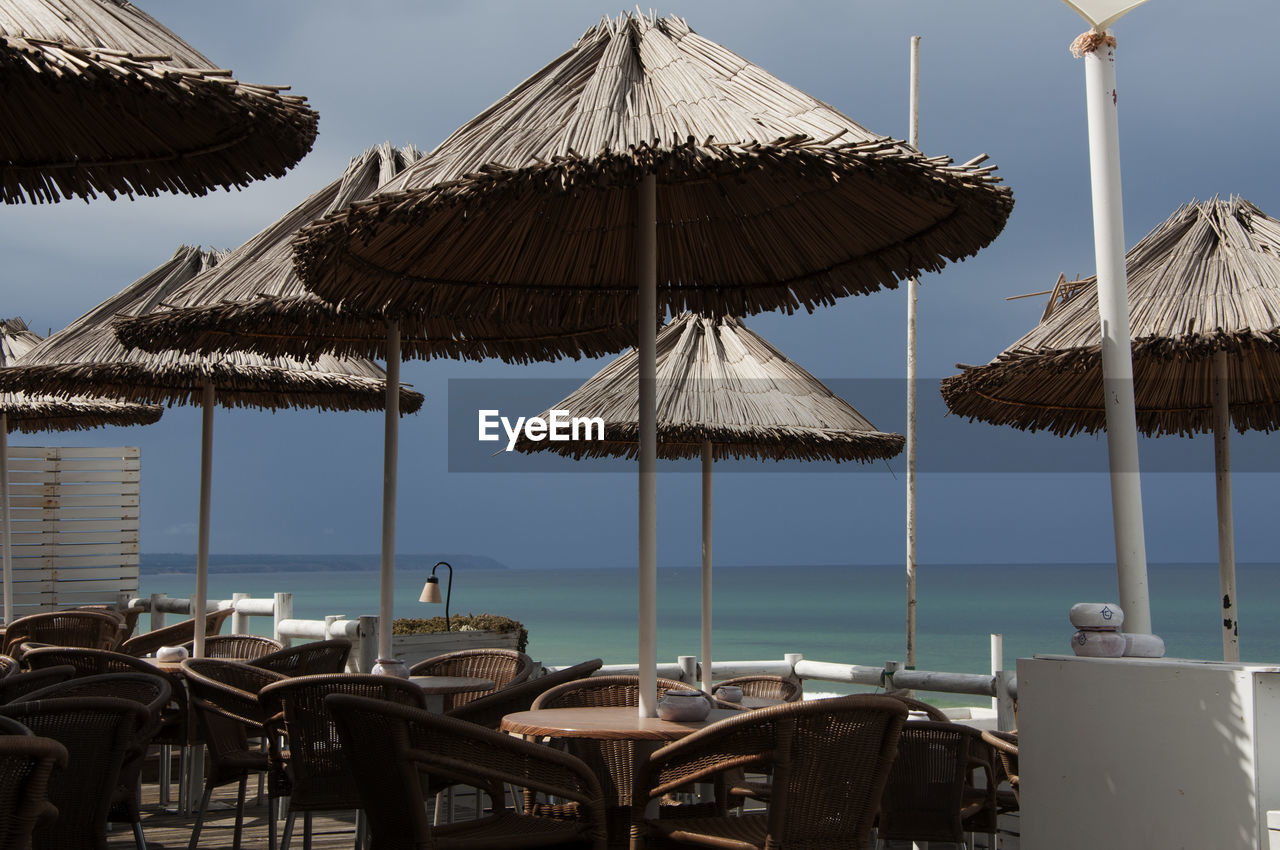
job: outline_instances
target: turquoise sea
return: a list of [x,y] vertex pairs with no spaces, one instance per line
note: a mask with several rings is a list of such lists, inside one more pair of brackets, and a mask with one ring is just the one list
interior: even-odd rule
[[[726,567],[716,570],[714,584],[714,657],[721,660],[778,659],[790,651],[814,660],[873,665],[904,658],[905,575],[899,566],[810,566],[806,567]],[[1069,652],[1068,608],[1077,601],[1114,601],[1116,582],[1114,566],[1096,564],[920,566],[918,584],[918,669],[979,673],[989,671],[989,633],[1003,633],[1006,667],[1023,655]],[[609,664],[636,660],[636,578],[633,570],[613,569],[508,569],[458,570],[453,585],[451,612],[501,614],[523,622],[530,633],[528,654],[552,666],[600,656]],[[1149,569],[1154,629],[1165,639],[1170,657],[1221,658],[1217,564],[1152,564]],[[297,618],[322,618],[328,614],[377,614],[377,572],[320,572],[216,573],[210,577],[210,598],[229,598],[234,591],[257,597],[292,591]],[[1238,567],[1243,660],[1280,663],[1280,564],[1243,564]],[[668,568],[659,570],[659,660],[672,662],[680,654],[699,654],[699,576],[696,568]],[[398,571],[395,612],[398,617],[439,615],[444,607],[416,602],[427,571],[412,569]],[[191,595],[195,581],[191,574],[142,575],[142,593],[163,592],[175,597]],[[270,621],[256,618],[254,632],[270,633]],[[808,690],[842,691],[840,685],[815,683]]]

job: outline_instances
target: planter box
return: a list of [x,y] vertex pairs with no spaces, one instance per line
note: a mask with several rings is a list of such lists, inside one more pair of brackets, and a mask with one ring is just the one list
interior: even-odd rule
[[516,649],[519,637],[518,631],[502,632],[471,630],[414,635],[392,635],[392,654],[410,667],[419,662],[445,653],[463,650],[486,648]]

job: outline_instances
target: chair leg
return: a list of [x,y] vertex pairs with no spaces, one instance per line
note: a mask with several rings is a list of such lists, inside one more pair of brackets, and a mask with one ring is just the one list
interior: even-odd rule
[[304,829],[303,850],[312,850],[311,844],[312,836],[312,812],[308,811],[304,813]]
[[233,835],[233,839],[232,850],[240,850],[243,827],[243,819],[247,785],[248,773],[241,776],[238,787],[236,817]]
[[281,850],[288,850],[292,834],[296,814],[291,808],[285,820],[285,824],[283,834],[281,841]]
[[277,797],[269,795],[267,799],[268,841],[268,850],[276,850],[277,844]]
[[202,829],[203,823],[210,800],[213,788],[206,783],[200,806],[192,830],[191,838],[188,846],[188,850],[197,850],[199,837]]
[[147,848],[142,826],[139,820],[135,819],[131,823],[137,850],[147,850]]
[[171,765],[172,753],[170,745],[164,744],[159,746],[159,773],[158,777],[159,789],[159,803],[163,809],[170,804]]

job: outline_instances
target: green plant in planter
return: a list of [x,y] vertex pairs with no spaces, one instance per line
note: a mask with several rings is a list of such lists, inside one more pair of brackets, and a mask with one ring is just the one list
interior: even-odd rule
[[468,613],[467,615],[453,615],[447,622],[444,616],[429,618],[402,618],[394,620],[392,624],[393,635],[409,635],[443,633],[450,630],[448,626],[451,621],[455,631],[477,631],[518,632],[517,650],[521,652],[526,651],[528,639],[527,629],[519,622],[507,617],[485,613],[478,615]]

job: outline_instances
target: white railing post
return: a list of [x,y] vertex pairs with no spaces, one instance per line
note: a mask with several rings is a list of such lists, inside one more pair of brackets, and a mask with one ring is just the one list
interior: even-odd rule
[[1011,691],[1011,687],[1014,677],[1014,672],[1002,670],[995,675],[995,685],[996,695],[994,699],[997,715],[997,730],[1002,731],[1012,731],[1018,727],[1014,710],[1015,703]]
[[240,600],[249,598],[249,594],[241,592],[232,594],[232,603],[233,613],[231,619],[231,633],[236,634],[250,634],[249,615],[243,613],[238,609],[237,604]]
[[167,595],[162,593],[153,593],[150,597],[149,631],[153,631],[165,625],[165,613],[163,610],[161,600],[167,599]]
[[[993,677],[997,675],[1004,670],[1003,659],[1003,643],[1002,634],[992,633],[990,636],[990,644],[991,672]],[[992,699],[992,708],[998,710],[998,695]]]
[[363,615],[358,618],[359,626],[359,634],[355,654],[358,672],[370,673],[377,659],[378,637],[378,618],[370,615]]
[[[685,683],[695,685],[699,681],[698,668],[698,656],[686,655],[677,656],[677,663],[681,671],[680,680]],[[704,681],[710,681],[710,671],[706,671],[706,675],[703,676]]]
[[293,602],[291,593],[274,593],[274,610],[273,637],[285,647],[289,647],[293,644],[290,639],[281,633],[280,625],[283,620],[293,619]]

